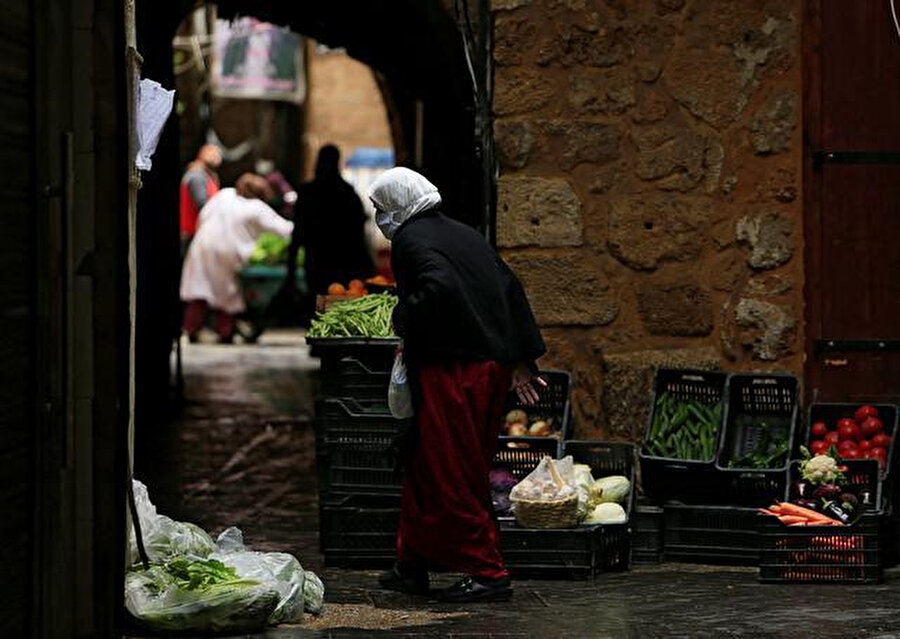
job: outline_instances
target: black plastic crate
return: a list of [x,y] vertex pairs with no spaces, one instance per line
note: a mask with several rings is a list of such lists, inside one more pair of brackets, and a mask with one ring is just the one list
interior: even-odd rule
[[387,394],[395,353],[400,341],[396,338],[306,338],[311,348],[311,355],[321,359],[322,395],[327,398],[347,398],[359,401],[379,401],[383,406],[387,406]]
[[644,565],[661,563],[663,557],[664,541],[663,535],[664,527],[664,509],[656,506],[640,504],[635,508],[632,518],[631,558],[632,565]]
[[666,561],[693,563],[739,565],[756,565],[759,557],[758,520],[756,509],[739,507],[666,504],[664,508],[664,556]]
[[521,480],[533,471],[544,456],[548,456],[554,459],[559,459],[561,442],[554,437],[506,437],[500,436],[498,443],[498,447],[492,462],[493,467],[507,469],[516,479]]
[[[835,424],[840,418],[853,418],[856,410],[864,404],[834,403],[816,403],[811,405],[808,410],[808,417],[802,440],[804,444],[808,446],[811,440],[811,428],[813,424],[820,421],[830,425]],[[891,404],[869,404],[876,408],[884,425],[884,432],[891,436],[892,441],[888,451],[886,466],[882,471],[882,475],[887,483],[892,467],[895,445],[894,438],[898,431],[898,406]],[[887,484],[888,492],[890,492],[891,484]]]
[[[686,460],[654,456],[643,447],[638,451],[641,470],[641,482],[644,494],[656,503],[672,500],[696,503],[706,503],[717,491],[715,480],[715,455],[721,433],[721,424],[713,449],[714,455],[708,460]],[[727,374],[719,371],[685,370],[660,368],[655,373],[648,421],[644,439],[649,437],[656,411],[657,398],[665,392],[681,401],[694,401],[709,404],[722,403],[722,417],[726,414],[725,397]]]
[[883,570],[881,535],[888,518],[877,513],[864,513],[857,522],[848,526],[785,526],[774,516],[758,514],[760,546],[759,582],[767,583],[860,584],[878,583],[882,580]]
[[553,419],[554,429],[561,440],[570,437],[572,414],[570,399],[571,385],[571,374],[565,371],[548,370],[539,372],[539,376],[547,383],[547,387],[538,389],[539,399],[534,405],[524,405],[513,390],[508,394],[503,417],[510,411],[516,409],[523,410],[529,417],[529,424],[538,419],[545,418]]
[[[628,569],[630,557],[630,519],[622,524],[585,525],[567,529],[528,529],[517,526],[513,518],[504,518],[501,533],[503,555],[509,569],[515,576],[541,578],[590,578],[599,572]],[[631,483],[631,490],[624,506],[629,518],[633,509],[634,481],[634,446],[626,443],[609,443],[598,441],[567,441],[562,444],[561,456],[572,455],[574,462],[590,465],[594,479],[612,475],[624,475]]]
[[406,425],[403,420],[397,420],[378,407],[374,408],[349,399],[327,399],[317,402],[316,436],[317,460],[321,494],[353,494],[357,493],[399,495],[401,483],[400,475],[395,472],[396,462],[394,443],[396,437]]
[[[723,474],[717,485],[724,491],[718,499],[734,505],[764,506],[783,495],[787,470],[793,448],[799,409],[799,383],[796,377],[782,374],[731,374],[727,383],[726,417],[715,467]],[[773,440],[785,439],[787,446],[781,462],[768,469],[756,469],[729,465],[732,461],[754,450],[766,434]],[[768,453],[775,452],[774,440],[768,443]]]
[[320,506],[320,546],[327,566],[350,568],[377,568],[391,565],[396,558],[396,535],[399,523],[400,505],[399,499],[387,498],[377,500],[355,496],[349,496],[342,498],[323,501]]
[[570,578],[581,579],[590,578],[599,572],[627,569],[629,558],[627,525],[603,525],[581,526],[569,529],[526,529],[507,524],[501,528],[501,541],[503,556],[509,570],[514,576],[534,578]]

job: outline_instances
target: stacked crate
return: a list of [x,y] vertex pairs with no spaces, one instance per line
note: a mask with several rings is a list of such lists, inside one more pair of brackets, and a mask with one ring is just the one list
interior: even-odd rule
[[392,417],[387,405],[387,394],[394,355],[399,341],[394,339],[338,338],[308,339],[314,355],[321,359],[321,395],[316,404],[316,453],[319,484],[320,546],[328,566],[365,568],[389,565],[395,557],[395,539],[399,516],[400,477],[396,471],[395,439],[407,424]]

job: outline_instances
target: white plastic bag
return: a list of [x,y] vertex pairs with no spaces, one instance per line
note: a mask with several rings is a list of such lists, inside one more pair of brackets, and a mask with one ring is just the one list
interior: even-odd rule
[[392,415],[398,419],[402,419],[411,418],[414,413],[412,402],[412,394],[408,383],[407,370],[402,353],[398,353],[395,358],[391,373],[391,377],[388,392],[388,405]]
[[[166,516],[158,514],[156,507],[150,500],[147,488],[141,481],[133,480],[135,500],[144,544],[150,563],[160,563],[176,556],[188,556],[205,558],[217,548],[208,534],[199,527],[191,523],[175,521]],[[129,535],[129,553],[132,566],[140,561],[133,525]]]
[[313,573],[305,571],[297,559],[292,554],[276,552],[259,552],[247,550],[243,542],[242,532],[237,527],[229,527],[217,539],[218,550],[209,557],[236,569],[239,577],[256,580],[279,592],[280,599],[269,619],[270,624],[275,624],[301,621],[304,611],[316,614],[321,611],[324,588],[319,580]]

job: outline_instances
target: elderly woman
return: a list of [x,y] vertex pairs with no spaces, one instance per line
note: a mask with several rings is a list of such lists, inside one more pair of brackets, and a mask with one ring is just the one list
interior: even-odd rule
[[265,230],[287,237],[292,234],[293,224],[280,216],[266,202],[273,200],[275,192],[263,177],[247,173],[238,178],[235,188],[223,189],[213,196],[201,210],[197,232],[190,245],[185,259],[180,288],[180,296],[185,305],[183,329],[193,342],[204,323],[207,308],[217,312],[216,330],[222,343],[232,342],[235,326],[235,316],[246,309],[237,274],[247,263],[257,240]]
[[385,588],[419,594],[428,593],[428,568],[467,574],[464,579],[437,595],[443,601],[462,602],[508,599],[513,591],[500,550],[498,529],[493,516],[488,478],[508,390],[514,388],[522,400],[532,404],[538,397],[536,387],[545,385],[536,375],[535,360],[545,352],[545,346],[520,283],[480,233],[442,214],[439,190],[420,174],[405,168],[394,168],[381,175],[369,189],[379,229],[392,243],[392,262],[400,297],[393,318],[395,329],[404,341],[403,351],[412,381],[418,441],[406,465],[395,567],[381,576],[380,583]]

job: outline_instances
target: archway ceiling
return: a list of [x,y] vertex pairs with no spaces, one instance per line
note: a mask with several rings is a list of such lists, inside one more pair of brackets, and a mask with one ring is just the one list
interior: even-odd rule
[[249,14],[277,24],[287,25],[294,31],[311,37],[329,46],[345,48],[350,55],[385,75],[393,83],[401,83],[421,98],[458,100],[461,107],[472,103],[471,82],[468,75],[461,38],[453,20],[438,0],[253,0],[221,0],[217,3],[219,15],[227,19]]

